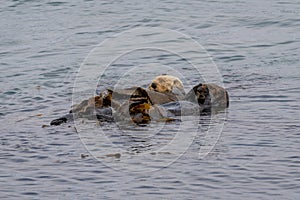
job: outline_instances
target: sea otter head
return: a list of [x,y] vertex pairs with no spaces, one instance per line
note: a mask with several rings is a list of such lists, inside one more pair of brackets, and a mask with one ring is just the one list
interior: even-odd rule
[[183,85],[180,79],[174,76],[168,75],[159,75],[161,76],[157,76],[151,83],[148,88],[150,90],[151,90],[162,93],[173,93],[179,95],[185,95],[185,93]]
[[210,100],[210,96],[208,87],[204,84],[201,83],[197,85],[198,86],[193,87],[193,90],[196,97],[197,101],[199,105],[204,105],[208,99],[209,100]]

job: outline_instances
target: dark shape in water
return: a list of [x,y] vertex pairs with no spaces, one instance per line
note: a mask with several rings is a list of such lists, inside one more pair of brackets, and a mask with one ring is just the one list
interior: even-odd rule
[[79,118],[97,119],[101,122],[133,122],[138,125],[142,125],[150,123],[152,121],[175,121],[175,116],[201,114],[208,114],[222,110],[229,106],[229,97],[227,91],[223,88],[215,84],[204,84],[200,83],[192,88],[185,96],[180,96],[176,95],[171,92],[163,93],[145,89],[140,87],[135,87],[124,89],[120,89],[112,90],[108,89],[104,91],[99,95],[83,101],[79,104],[74,106],[71,110],[69,114],[51,121],[50,125],[59,125],[73,120]]

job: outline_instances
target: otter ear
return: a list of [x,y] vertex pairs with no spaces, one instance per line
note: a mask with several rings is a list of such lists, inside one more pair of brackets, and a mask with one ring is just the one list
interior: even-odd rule
[[204,84],[201,83],[193,87],[193,90],[195,94],[200,90],[201,92],[202,86]]

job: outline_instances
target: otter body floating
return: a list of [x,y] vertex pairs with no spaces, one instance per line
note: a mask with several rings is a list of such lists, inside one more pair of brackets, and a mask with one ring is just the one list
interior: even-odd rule
[[204,114],[213,113],[226,108],[229,106],[229,99],[228,92],[222,87],[215,84],[201,83],[195,86],[185,95],[182,83],[178,78],[172,76],[164,75],[154,79],[147,89],[139,87],[135,87],[124,89],[118,89],[114,90],[108,89],[104,91],[99,95],[83,101],[79,104],[74,106],[67,115],[51,121],[50,125],[59,125],[73,120],[77,118],[81,118],[96,119],[103,122],[111,122],[116,121],[121,122],[126,122],[138,124],[146,124],[152,121],[164,121],[168,122],[176,120],[176,116],[185,115]]

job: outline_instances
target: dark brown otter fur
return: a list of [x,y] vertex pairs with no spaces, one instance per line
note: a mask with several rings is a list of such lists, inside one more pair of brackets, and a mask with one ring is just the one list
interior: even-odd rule
[[190,92],[186,95],[185,100],[197,103],[199,104],[199,106],[203,107],[203,112],[210,112],[212,108],[215,110],[225,109],[225,108],[229,107],[229,98],[228,93],[224,88],[219,86],[215,84],[207,83],[204,84],[200,83],[192,88]]
[[[161,107],[157,106],[171,102],[182,101],[180,100],[194,102],[200,106],[200,111],[206,113],[216,110],[224,109],[229,106],[229,97],[227,91],[223,88],[215,84],[200,83],[192,88],[185,97],[178,96],[170,92],[161,93],[151,90],[147,90],[140,87],[134,87],[126,89],[106,90],[99,95],[83,101],[79,104],[73,107],[69,115],[52,121],[50,125],[58,125],[66,122],[73,118],[73,114],[79,117],[84,117],[90,115],[95,115],[100,120],[109,121],[113,121],[115,117],[119,120],[130,118],[133,123],[140,124],[149,123],[152,119],[151,114],[155,113],[156,118],[166,118]],[[111,107],[115,110],[116,115],[113,117]],[[105,111],[98,113],[94,111]],[[108,112],[104,109],[109,109]]]

